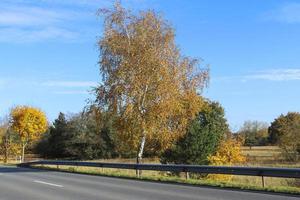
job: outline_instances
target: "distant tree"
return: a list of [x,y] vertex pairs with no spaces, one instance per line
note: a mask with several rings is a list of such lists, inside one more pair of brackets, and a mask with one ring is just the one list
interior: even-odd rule
[[255,121],[246,121],[241,128],[238,133],[239,134],[244,138],[244,145],[247,146],[262,146],[267,144],[268,142],[268,124],[263,122]]
[[269,139],[272,144],[276,144],[280,146],[285,152],[287,159],[292,160],[298,160],[298,159],[300,152],[300,139],[299,141],[300,135],[300,113],[296,112],[290,112],[285,115],[281,115],[272,122],[270,127],[269,128]]
[[40,109],[35,108],[27,106],[18,106],[13,109],[12,110],[10,114],[11,122],[11,126],[14,131],[19,134],[20,141],[22,148],[22,160],[24,163],[24,158],[26,146],[31,142],[36,141],[41,137],[43,133],[45,133],[48,127],[48,124],[46,116]]
[[226,119],[224,115],[224,110],[219,103],[215,102],[206,101],[204,106],[195,119],[194,119],[189,127],[186,135],[179,139],[171,149],[166,150],[161,159],[161,163],[191,164],[208,164],[208,156],[215,153],[221,140],[229,131],[228,125]]
[[176,139],[184,134],[189,121],[195,117],[202,105],[202,98],[196,93],[201,91],[206,86],[208,78],[208,70],[197,68],[197,60],[182,56],[175,42],[175,35],[174,30],[167,21],[153,11],[141,12],[135,15],[125,9],[117,2],[112,10],[101,9],[100,12],[104,17],[104,36],[99,40],[100,58],[100,70],[103,77],[103,83],[95,90],[99,107],[110,112],[115,114],[118,118],[116,121],[118,135],[123,144],[127,144],[129,149],[134,149],[137,153],[137,162],[140,162],[143,156],[145,144],[151,141],[155,141],[162,150],[168,148]]

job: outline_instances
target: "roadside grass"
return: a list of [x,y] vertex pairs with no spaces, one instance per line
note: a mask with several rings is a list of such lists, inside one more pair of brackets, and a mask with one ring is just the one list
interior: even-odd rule
[[[221,187],[230,188],[235,188],[251,190],[269,191],[296,194],[300,194],[300,179],[294,179],[265,177],[265,188],[262,187],[262,178],[253,176],[233,176],[229,175],[211,176],[206,177],[199,175],[191,174],[189,180],[185,179],[185,175],[183,174],[176,175],[168,172],[148,171],[144,170],[140,179],[147,180],[189,184],[196,185]],[[281,149],[276,146],[260,146],[258,147],[242,147],[242,152],[247,158],[247,162],[242,166],[263,167],[283,167],[300,168],[300,162],[296,163],[288,162],[283,159]],[[36,166],[39,168],[69,172],[87,174],[116,177],[136,179],[135,170],[101,168],[81,167],[59,166],[59,169],[55,166]],[[130,159],[119,158],[115,159],[107,159],[91,160],[94,162],[123,163],[135,163],[137,159]],[[142,163],[156,164],[160,163],[159,158],[144,158]],[[17,164],[16,160],[11,160],[11,164]]]
[[232,176],[228,175],[232,178],[231,179],[225,180],[215,180],[205,177],[197,175],[191,174],[191,177],[189,179],[185,179],[184,174],[176,175],[167,172],[149,171],[143,170],[140,178],[136,178],[135,170],[119,169],[100,168],[82,167],[58,166],[43,165],[43,166],[37,164],[36,168],[59,171],[75,173],[95,175],[104,176],[135,179],[141,180],[156,181],[174,183],[182,183],[191,185],[208,186],[239,189],[246,190],[264,191],[281,193],[296,194],[300,194],[300,187],[295,186],[294,184],[296,180],[294,179],[277,178],[269,177],[265,177],[265,187],[262,187],[262,182],[261,177],[243,176]]
[[19,162],[14,160],[10,160],[6,163],[1,160],[0,161],[0,165],[9,166],[17,166],[15,165],[19,164]]

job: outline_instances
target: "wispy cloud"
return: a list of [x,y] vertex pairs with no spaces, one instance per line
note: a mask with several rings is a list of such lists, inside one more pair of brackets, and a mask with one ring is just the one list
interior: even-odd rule
[[264,18],[267,20],[278,21],[278,22],[287,23],[300,23],[300,3],[285,3],[285,4],[278,8],[272,11],[270,11],[264,14]]
[[97,86],[97,82],[89,81],[49,81],[42,83],[43,86],[56,87],[93,87]]
[[71,18],[71,13],[65,11],[63,12],[60,10],[56,10],[56,11],[44,8],[31,6],[32,7],[26,6],[5,6],[1,8],[0,15],[0,25],[5,26],[37,26],[53,24],[61,22]]
[[[40,41],[56,40],[68,42],[80,42],[91,39],[95,39],[99,27],[96,24],[96,10],[101,7],[110,7],[114,1],[110,0],[13,0],[1,0],[0,5],[0,42],[6,43],[42,42]],[[124,0],[122,2],[125,7],[136,8],[142,8],[149,4],[149,2],[153,2],[157,0]]]
[[17,28],[0,28],[0,42],[10,42],[15,43],[13,42],[20,43],[37,42],[47,40],[65,40],[70,41],[74,40],[78,37],[79,33],[74,32],[64,29],[56,27],[44,27],[42,28],[38,28],[27,30],[29,29]]
[[244,78],[249,79],[267,80],[270,81],[291,81],[300,80],[300,69],[272,69],[274,70],[269,70],[257,72],[257,73],[245,76]]
[[72,23],[77,22],[85,21],[89,19],[92,15],[91,13],[86,11],[76,12],[70,9],[53,7],[41,7],[34,5],[17,4],[13,3],[9,4],[0,4],[0,42],[12,42],[16,43],[44,41],[56,39],[66,41],[74,41],[74,39],[79,37],[82,33],[81,29],[75,28],[78,26],[72,26]]
[[63,91],[57,91],[53,92],[54,94],[65,95],[74,95],[81,94],[85,95],[90,93],[89,92],[88,90],[65,90]]
[[42,0],[45,2],[53,4],[65,5],[69,5],[86,6],[91,6],[95,7],[103,6],[107,6],[111,4],[112,0],[62,0]]
[[245,83],[252,80],[277,81],[277,82],[284,81],[299,81],[300,79],[300,68],[295,68],[291,69],[273,69],[258,71],[245,75],[235,76],[228,76],[216,77],[212,78],[213,83],[214,82],[243,82]]

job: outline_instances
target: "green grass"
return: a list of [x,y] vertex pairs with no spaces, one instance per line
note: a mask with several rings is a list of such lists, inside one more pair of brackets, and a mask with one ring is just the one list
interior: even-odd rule
[[186,179],[182,176],[171,175],[165,172],[149,171],[143,171],[141,177],[137,178],[135,175],[135,171],[133,170],[99,168],[79,167],[60,166],[58,169],[56,166],[35,166],[35,167],[49,170],[55,170],[67,172],[76,173],[95,175],[115,177],[123,178],[138,179],[152,181],[156,181],[172,183],[180,183],[192,185],[207,186],[219,187],[224,188],[230,188],[246,190],[266,191],[271,192],[283,193],[296,194],[300,194],[300,188],[295,186],[290,186],[293,180],[289,180],[280,178],[271,178],[265,177],[266,186],[263,189],[261,181],[261,177],[239,176],[232,176],[232,179],[229,181],[221,181],[204,178],[194,178]]

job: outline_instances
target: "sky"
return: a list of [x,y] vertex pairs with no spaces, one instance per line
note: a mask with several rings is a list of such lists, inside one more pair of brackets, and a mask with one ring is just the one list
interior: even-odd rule
[[[229,124],[232,130],[237,130],[247,120],[256,120],[270,123],[277,117],[290,111],[300,112],[300,0],[291,1],[287,0],[187,0],[123,0],[122,4],[133,11],[153,9],[161,13],[173,26],[176,30],[176,41],[183,55],[194,57],[202,60],[203,66],[210,65],[210,83],[203,93],[205,97],[218,102],[224,107]],[[98,63],[99,56],[97,41],[102,33],[102,20],[95,12],[100,8],[109,7],[113,4],[111,0],[0,0],[0,116],[5,116],[14,105],[29,105],[38,107],[45,111],[50,121],[54,120],[59,112],[74,113],[81,111],[86,104],[87,99],[92,98],[91,88],[97,85],[101,80]]]

